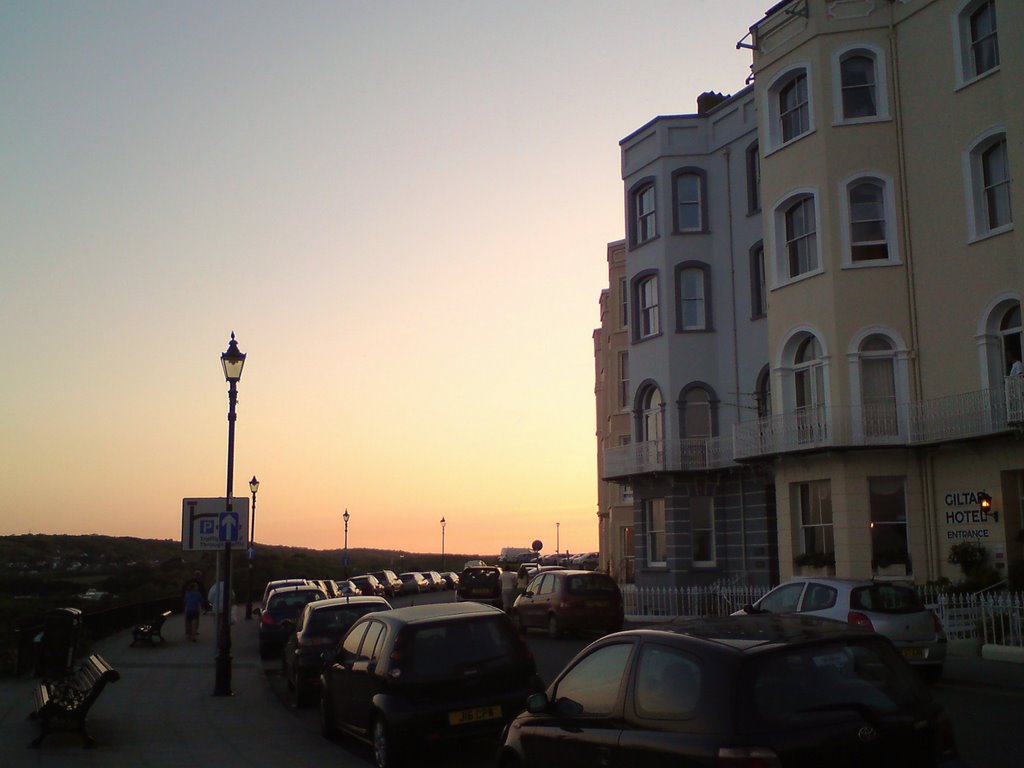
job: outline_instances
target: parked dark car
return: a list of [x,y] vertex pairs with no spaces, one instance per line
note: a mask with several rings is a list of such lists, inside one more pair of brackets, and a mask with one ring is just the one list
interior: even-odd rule
[[430,585],[425,576],[421,572],[415,571],[398,574],[403,584],[399,594],[416,594],[430,591]]
[[301,707],[319,692],[319,674],[321,669],[323,652],[336,646],[342,637],[358,618],[368,613],[392,609],[390,605],[383,597],[358,596],[336,598],[317,601],[307,604],[300,613],[285,644],[283,655],[283,670],[289,689],[294,692],[296,704]]
[[310,583],[306,578],[291,578],[289,579],[281,579],[268,581],[265,588],[262,598],[258,609],[263,610],[266,605],[267,599],[272,591],[276,589],[288,586],[304,586]]
[[494,566],[472,566],[464,569],[460,576],[460,580],[457,592],[457,599],[461,600],[478,602],[502,608],[502,601],[500,580],[501,568]]
[[460,578],[458,573],[450,571],[446,572],[442,572],[441,575],[446,582],[448,589],[456,590],[459,584]]
[[372,573],[385,588],[385,596],[390,597],[396,596],[401,592],[402,586],[402,582],[395,572],[388,569]]
[[363,594],[361,590],[353,580],[349,579],[347,580],[341,580],[334,582],[335,588],[335,596],[339,597],[352,596],[359,596]]
[[512,619],[523,631],[530,627],[545,629],[553,639],[566,632],[586,630],[618,631],[622,628],[624,613],[622,594],[616,582],[607,574],[585,570],[563,570],[542,571],[532,578],[525,592],[516,599],[512,609]]
[[384,597],[386,592],[384,585],[374,576],[369,575],[354,576],[349,580],[357,586],[363,595],[372,596]]
[[558,766],[562,768],[590,768],[596,765],[629,766],[757,766],[767,768],[897,768],[960,765],[951,720],[889,640],[878,634],[830,620],[790,615],[695,619],[613,634],[594,642],[575,657],[544,693],[531,696],[526,710],[504,732],[498,758],[498,766]]
[[394,768],[422,746],[467,737],[499,733],[503,724],[518,713],[529,695],[542,689],[531,653],[502,610],[474,603],[433,603],[370,614],[357,620],[333,653],[328,651],[321,674],[321,723],[325,736],[341,730],[371,743],[378,768]]
[[265,658],[282,649],[287,636],[294,628],[294,622],[305,605],[316,600],[324,600],[327,596],[321,588],[308,584],[304,585],[280,587],[271,591],[267,597],[265,606],[260,613],[258,636],[259,655]]
[[447,584],[438,571],[426,571],[422,573],[427,580],[432,591],[442,591],[447,588]]

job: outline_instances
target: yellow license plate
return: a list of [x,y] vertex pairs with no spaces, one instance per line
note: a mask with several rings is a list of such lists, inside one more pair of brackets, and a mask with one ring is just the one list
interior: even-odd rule
[[450,726],[454,726],[488,720],[500,719],[502,716],[502,710],[500,706],[488,706],[450,712],[448,716]]
[[901,650],[904,657],[912,659],[920,659],[925,658],[926,655],[924,649],[918,648],[903,648]]

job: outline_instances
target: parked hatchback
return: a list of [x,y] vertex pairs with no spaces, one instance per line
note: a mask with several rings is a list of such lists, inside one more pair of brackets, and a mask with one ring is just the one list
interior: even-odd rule
[[321,588],[307,584],[303,585],[282,587],[271,591],[266,599],[266,605],[260,613],[258,636],[259,655],[265,658],[282,649],[287,635],[293,630],[295,621],[301,611],[308,603],[318,600],[324,600],[327,596]]
[[890,639],[909,662],[921,671],[926,680],[933,681],[940,678],[947,653],[947,636],[937,615],[923,606],[913,588],[898,584],[865,580],[801,578],[786,582],[769,592],[756,602],[736,613],[796,613],[834,619],[876,631]]
[[383,570],[371,573],[384,586],[385,592],[385,596],[392,597],[397,595],[401,592],[402,586],[402,582],[395,572],[388,569]]
[[616,582],[606,574],[591,570],[562,570],[543,571],[533,577],[524,593],[517,598],[512,609],[512,619],[520,629],[536,628],[545,629],[553,639],[566,632],[585,630],[618,631],[622,628],[624,613],[622,594]]
[[321,723],[325,736],[340,730],[371,743],[378,768],[394,768],[423,745],[498,732],[520,710],[529,695],[542,689],[531,653],[502,610],[474,603],[433,603],[370,614],[357,620],[334,652],[327,653],[321,675]]
[[727,766],[769,768],[917,768],[960,765],[951,720],[886,637],[831,620],[792,615],[694,619],[613,634],[594,642],[575,657],[544,693],[531,696],[524,711],[504,731],[498,758],[499,766],[586,768],[594,766]]
[[282,664],[288,687],[294,692],[296,704],[302,706],[319,692],[318,684],[323,652],[335,647],[342,637],[358,618],[368,613],[390,610],[391,606],[383,597],[357,596],[336,598],[317,601],[307,604],[299,615],[285,643]]
[[502,570],[497,566],[469,566],[462,571],[457,590],[457,599],[482,603],[498,607],[502,606],[500,577]]
[[353,582],[363,595],[372,596],[384,597],[386,591],[384,586],[374,575],[369,575],[354,576],[349,581]]

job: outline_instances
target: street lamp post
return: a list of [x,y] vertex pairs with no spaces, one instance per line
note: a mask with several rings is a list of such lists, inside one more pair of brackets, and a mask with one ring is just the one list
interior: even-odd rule
[[347,580],[349,576],[349,565],[348,542],[348,528],[350,517],[348,510],[346,509],[343,515],[344,527],[344,555],[345,579]]
[[559,543],[560,533],[560,523],[556,521],[556,564],[560,564],[560,547]]
[[444,571],[445,569],[445,530],[446,522],[444,517],[440,518],[441,534],[441,570]]
[[247,550],[248,568],[248,582],[246,612],[245,616],[246,620],[252,620],[252,587],[254,551],[255,518],[256,510],[256,496],[259,486],[259,482],[254,474],[249,484],[252,496],[252,508],[250,532]]
[[[232,696],[231,686],[232,666],[230,623],[231,593],[231,561],[232,541],[225,541],[222,568],[223,580],[221,585],[218,642],[218,653],[215,666],[215,696]],[[239,351],[233,331],[228,348],[221,356],[222,369],[229,387],[228,438],[226,500],[225,513],[232,513],[232,495],[234,448],[237,395],[237,384],[241,377],[246,355]]]

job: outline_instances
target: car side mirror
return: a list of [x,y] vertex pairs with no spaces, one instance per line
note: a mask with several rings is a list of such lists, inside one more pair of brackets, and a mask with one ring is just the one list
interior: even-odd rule
[[377,666],[377,660],[378,659],[374,658],[370,659],[367,665],[366,672],[369,674],[374,674],[376,670]]
[[530,598],[534,597],[534,592],[530,591],[526,591],[521,595],[524,597]]
[[579,716],[583,713],[584,709],[580,703],[567,697],[557,699],[554,704],[554,711],[557,716],[570,718]]
[[331,664],[335,662],[336,656],[336,649],[329,649],[322,652],[320,656],[321,659],[324,664]]
[[752,604],[748,604],[743,607],[744,612],[751,615],[763,612],[758,608],[757,608]]
[[532,714],[541,714],[547,712],[549,705],[549,701],[545,692],[533,693],[527,698],[526,705],[527,711]]

